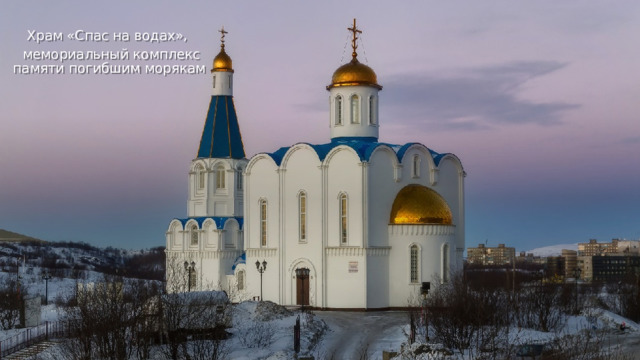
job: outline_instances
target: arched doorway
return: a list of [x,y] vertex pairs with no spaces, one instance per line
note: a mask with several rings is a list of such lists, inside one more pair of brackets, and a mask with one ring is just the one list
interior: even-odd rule
[[298,268],[295,270],[296,278],[296,305],[307,306],[309,305],[310,293],[310,270],[307,268]]

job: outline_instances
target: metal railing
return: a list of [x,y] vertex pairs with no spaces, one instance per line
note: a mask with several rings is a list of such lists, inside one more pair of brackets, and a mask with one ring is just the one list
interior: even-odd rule
[[69,338],[76,332],[77,326],[71,322],[44,322],[46,323],[30,328],[26,329],[20,333],[0,341],[0,359],[26,348],[46,340],[62,338]]

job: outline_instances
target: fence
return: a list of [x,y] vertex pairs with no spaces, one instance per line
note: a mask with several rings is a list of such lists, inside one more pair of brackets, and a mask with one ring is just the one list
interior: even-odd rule
[[66,338],[70,337],[77,327],[71,322],[46,322],[38,326],[27,329],[20,333],[6,339],[0,341],[0,359],[4,358],[4,357],[31,346],[48,339],[62,338]]

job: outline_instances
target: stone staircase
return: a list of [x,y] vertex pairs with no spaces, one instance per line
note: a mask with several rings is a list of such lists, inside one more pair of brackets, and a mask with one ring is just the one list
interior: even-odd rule
[[41,342],[4,357],[3,360],[20,360],[35,359],[35,356],[50,347],[58,343],[55,341],[46,340]]

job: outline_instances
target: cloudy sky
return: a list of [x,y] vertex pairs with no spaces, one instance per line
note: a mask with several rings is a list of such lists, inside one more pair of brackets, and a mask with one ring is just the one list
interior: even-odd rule
[[[461,158],[466,171],[467,245],[508,243],[521,251],[552,244],[640,237],[640,1],[401,1],[188,1],[41,1],[1,1],[0,6],[0,227],[47,240],[85,241],[96,245],[139,248],[164,245],[164,233],[171,218],[186,216],[187,170],[198,146],[210,95],[210,75],[107,75],[47,74],[14,74],[14,65],[96,65],[102,61],[61,62],[24,60],[24,51],[75,50],[168,50],[201,51],[201,60],[180,63],[208,67],[219,50],[219,27],[227,29],[227,51],[234,61],[234,94],[247,156],[299,142],[323,143],[329,140],[327,86],[335,69],[349,59],[347,28],[355,16],[363,32],[359,58],[374,69],[383,88],[380,97],[380,141],[395,143],[420,142],[439,152],[452,152]],[[153,44],[138,42],[79,42],[65,36],[78,30],[89,32],[173,32],[183,34],[187,40]],[[36,43],[27,39],[30,31],[65,33],[64,41]],[[170,64],[176,61],[131,61],[118,64]]]

